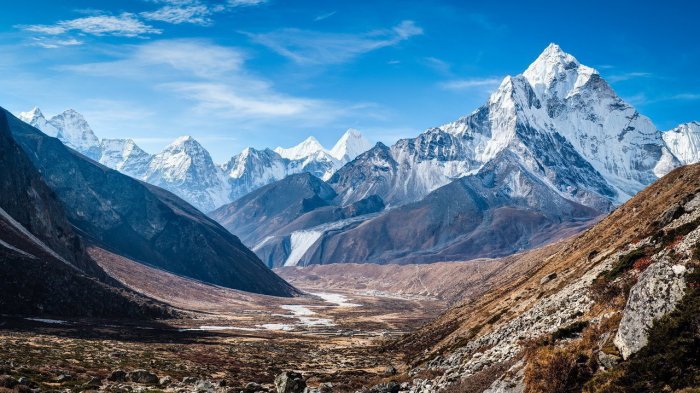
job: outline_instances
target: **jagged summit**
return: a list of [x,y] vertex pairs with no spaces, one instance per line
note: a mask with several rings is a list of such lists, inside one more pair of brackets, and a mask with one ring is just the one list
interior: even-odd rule
[[273,150],[277,153],[282,157],[294,160],[303,158],[311,155],[317,152],[325,150],[325,149],[315,137],[310,136],[298,145],[288,148],[277,147]]
[[208,151],[194,138],[188,135],[184,135],[177,138],[166,147],[163,151],[180,151],[185,152],[189,154],[204,154],[209,155]]
[[598,73],[595,69],[581,64],[575,57],[565,52],[557,44],[551,43],[532,64],[524,71],[523,75],[527,80],[538,97],[542,98],[545,92],[564,98],[570,94],[572,90],[584,85],[589,80],[592,75],[597,75]]
[[335,159],[342,161],[350,161],[363,152],[369,150],[372,146],[370,142],[366,140],[362,134],[357,130],[353,128],[349,128],[340,138],[329,152]]

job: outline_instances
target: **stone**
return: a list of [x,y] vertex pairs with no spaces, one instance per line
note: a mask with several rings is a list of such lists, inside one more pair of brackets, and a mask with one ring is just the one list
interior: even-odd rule
[[262,390],[262,386],[259,384],[255,382],[250,382],[245,386],[244,391],[246,393],[254,393],[258,392]]
[[121,370],[115,370],[107,377],[108,381],[117,382],[124,382],[126,379],[127,374],[125,371]]
[[547,275],[540,280],[540,285],[543,285],[557,278],[558,276],[556,272],[554,272]]
[[73,379],[71,375],[67,374],[62,374],[60,375],[54,379],[55,382],[62,383],[69,381],[70,381]]
[[18,385],[18,381],[14,378],[11,376],[7,375],[3,375],[1,376],[0,377],[0,387],[11,389]]
[[388,376],[392,376],[397,374],[397,369],[392,365],[390,365],[386,367],[384,371],[384,374]]
[[195,392],[200,393],[212,393],[215,391],[216,387],[211,381],[207,380],[200,380],[194,385]]
[[622,360],[621,357],[613,354],[609,354],[602,351],[600,351],[597,356],[599,365],[603,367],[604,369],[608,370],[612,368],[616,365]]
[[127,378],[132,382],[144,384],[156,384],[159,382],[159,378],[154,374],[146,370],[140,369],[128,373]]
[[90,380],[83,385],[83,388],[90,389],[94,388],[94,389],[98,388],[102,386],[102,382],[100,378],[96,377],[92,377]]
[[400,385],[396,382],[395,381],[391,381],[391,382],[379,384],[374,386],[370,388],[370,393],[398,393],[400,389]]
[[158,384],[161,386],[167,386],[171,384],[172,382],[172,378],[169,376],[165,376],[161,378],[160,379]]
[[303,393],[304,389],[306,388],[306,384],[301,374],[296,372],[288,371],[280,374],[275,378],[275,386],[277,390],[277,393]]
[[655,320],[671,312],[682,298],[685,292],[685,269],[676,268],[666,261],[662,260],[651,265],[642,273],[638,281],[631,289],[616,336],[613,342],[625,359],[648,344],[648,329],[652,327]]

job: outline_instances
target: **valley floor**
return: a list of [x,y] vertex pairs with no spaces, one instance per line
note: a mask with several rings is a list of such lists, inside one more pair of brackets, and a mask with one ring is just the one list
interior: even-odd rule
[[23,377],[46,389],[53,388],[81,390],[94,389],[118,391],[130,383],[108,381],[107,377],[116,370],[131,371],[141,369],[149,370],[161,378],[169,376],[173,384],[160,386],[166,390],[196,390],[194,385],[210,382],[216,386],[223,380],[227,387],[215,389],[239,392],[251,381],[272,387],[275,376],[283,371],[294,370],[303,372],[311,386],[332,380],[336,391],[352,391],[373,381],[382,383],[387,366],[401,367],[403,360],[400,353],[385,352],[382,347],[387,340],[412,330],[433,318],[447,306],[446,302],[431,297],[384,293],[380,295],[362,290],[347,290],[330,293],[300,286],[309,295],[287,299],[256,295],[205,284],[171,274],[153,274],[152,269],[98,249],[91,249],[91,254],[107,272],[127,286],[181,309],[179,318],[155,323],[139,323],[123,321],[29,319],[14,317],[0,317],[0,375],[7,374],[16,380]]

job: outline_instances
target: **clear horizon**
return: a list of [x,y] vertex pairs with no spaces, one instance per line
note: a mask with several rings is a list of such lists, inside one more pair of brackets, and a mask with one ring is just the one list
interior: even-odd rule
[[[420,2],[380,2],[353,4],[326,1],[320,9],[317,3],[252,0],[209,1],[191,0],[102,2],[100,10],[88,1],[18,3],[6,6],[0,38],[4,58],[0,59],[0,105],[16,113],[39,106],[47,117],[71,107],[84,115],[99,138],[132,138],[149,153],[156,153],[178,136],[192,135],[221,163],[248,146],[257,148],[295,145],[312,135],[329,149],[347,128],[356,128],[370,140],[392,144],[397,138],[415,136],[426,128],[452,121],[478,108],[505,76],[519,74],[553,41],[584,64],[596,68],[620,95],[663,130],[700,118],[699,49],[691,30],[700,6],[672,1],[662,8],[636,2],[589,2],[586,7],[553,3],[528,8],[512,1],[510,7],[443,2],[427,5]],[[547,28],[529,29],[533,23]],[[637,23],[654,19],[654,25]]]

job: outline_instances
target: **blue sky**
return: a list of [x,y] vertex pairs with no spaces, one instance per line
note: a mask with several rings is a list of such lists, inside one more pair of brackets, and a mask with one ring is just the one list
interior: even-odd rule
[[511,2],[426,1],[176,0],[64,1],[41,0],[4,4],[0,20],[0,105],[16,113],[37,105],[49,116],[71,107],[84,114],[99,137],[131,137],[149,152],[156,152],[178,135],[193,135],[221,162],[247,146],[269,147],[293,145],[312,134],[329,147],[348,127],[358,128],[372,141],[392,142],[465,115],[481,105],[505,75],[521,73],[551,41],[557,43],[583,63],[598,69],[620,94],[663,129],[700,118],[700,49],[696,19],[700,6],[687,1],[630,1],[542,2],[537,6]]

